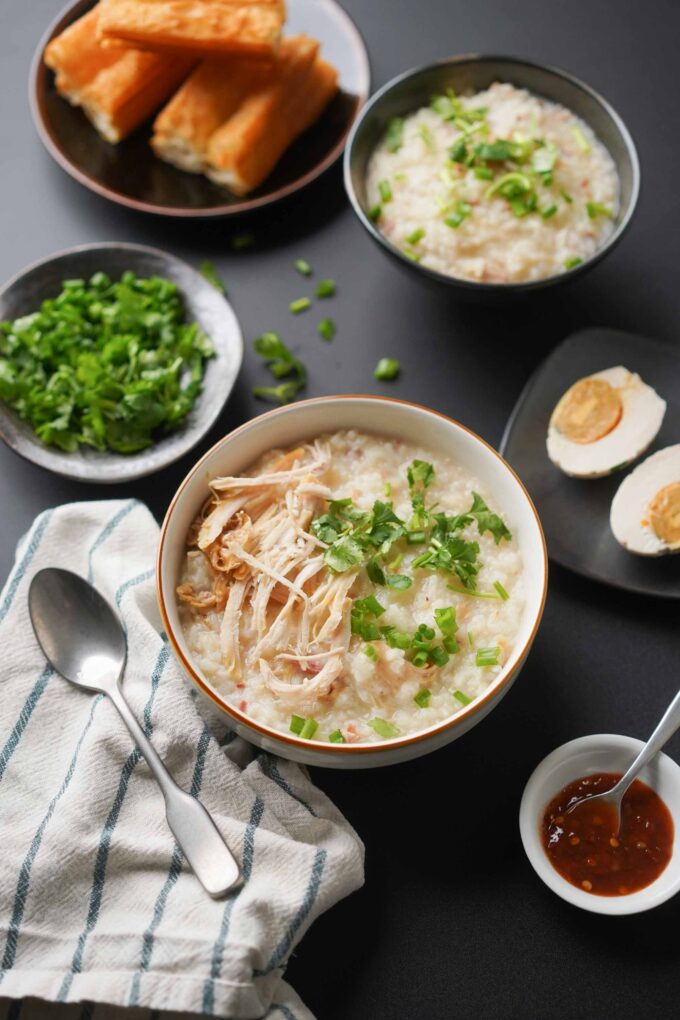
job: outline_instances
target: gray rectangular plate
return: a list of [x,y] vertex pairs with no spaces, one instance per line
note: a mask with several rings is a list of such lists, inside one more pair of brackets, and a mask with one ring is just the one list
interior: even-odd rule
[[577,379],[620,364],[637,373],[668,402],[666,415],[659,435],[645,455],[680,441],[680,353],[669,345],[640,336],[610,329],[591,328],[573,334],[560,344],[537,369],[525,387],[508,422],[499,451],[518,473],[534,501],[545,531],[549,555],[552,560],[584,576],[626,590],[667,598],[680,599],[680,555],[646,558],[626,552],[615,540],[608,525],[611,500],[626,474],[639,463],[602,479],[577,479],[566,476],[551,463],[546,453],[546,440],[549,418],[559,398]]

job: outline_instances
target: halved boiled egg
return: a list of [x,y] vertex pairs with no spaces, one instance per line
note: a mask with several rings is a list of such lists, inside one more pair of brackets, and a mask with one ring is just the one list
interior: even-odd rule
[[615,537],[620,544],[630,551],[641,555],[654,556],[680,551],[680,443],[658,451],[649,457],[625,478],[612,501],[610,516],[610,524]]
[[667,403],[636,374],[621,366],[615,366],[574,382],[556,405],[550,420],[547,439],[547,451],[551,461],[568,475],[579,477],[599,477],[625,466],[643,453],[654,440],[661,426]]

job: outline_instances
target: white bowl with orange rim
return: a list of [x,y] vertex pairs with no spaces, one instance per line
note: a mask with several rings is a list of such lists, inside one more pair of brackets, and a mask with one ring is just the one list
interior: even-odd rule
[[[163,523],[157,561],[157,592],[161,614],[172,648],[187,675],[207,698],[229,717],[231,727],[240,736],[267,751],[308,765],[344,768],[364,768],[398,763],[431,752],[461,736],[484,718],[509,689],[525,661],[539,625],[547,591],[547,555],[542,529],[534,506],[518,477],[493,448],[464,426],[432,410],[406,402],[373,396],[334,396],[307,400],[275,409],[246,423],[223,438],[198,461],[177,490]],[[215,477],[242,473],[268,450],[294,445],[325,432],[350,429],[412,442],[454,460],[493,493],[517,541],[523,564],[526,599],[518,634],[503,668],[482,694],[450,718],[415,733],[368,743],[331,743],[304,739],[261,724],[229,702],[226,696],[209,683],[193,660],[183,633],[175,594],[185,557],[187,532],[208,496],[208,481]]]

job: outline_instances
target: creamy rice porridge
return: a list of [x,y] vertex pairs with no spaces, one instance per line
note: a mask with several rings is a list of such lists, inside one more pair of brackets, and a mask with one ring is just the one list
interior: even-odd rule
[[525,604],[521,556],[492,494],[454,461],[395,439],[345,431],[323,436],[294,450],[270,452],[241,477],[212,479],[210,497],[190,532],[184,572],[177,590],[183,629],[192,658],[207,680],[235,706],[263,725],[318,741],[365,742],[414,733],[455,714],[490,687],[513,649]]
[[447,275],[480,282],[509,283],[537,280],[570,270],[592,255],[612,234],[619,205],[619,182],[613,159],[589,126],[567,109],[509,84],[497,83],[476,95],[456,97],[453,93],[433,97],[431,106],[390,123],[386,136],[371,157],[366,181],[371,214],[379,230],[400,250],[423,265]]

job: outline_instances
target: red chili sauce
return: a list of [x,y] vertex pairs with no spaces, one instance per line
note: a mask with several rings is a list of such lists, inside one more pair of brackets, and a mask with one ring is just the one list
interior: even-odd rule
[[[608,896],[625,895],[640,890],[654,881],[666,867],[671,857],[674,837],[674,826],[670,812],[658,794],[642,781],[635,780],[626,793],[622,803],[620,832],[616,832],[616,813],[600,799],[590,804],[588,798],[611,789],[621,777],[621,773],[596,773],[571,782],[547,805],[541,824],[541,833],[544,849],[552,865],[568,882],[593,894]],[[571,811],[567,809],[578,801],[583,802]]]

